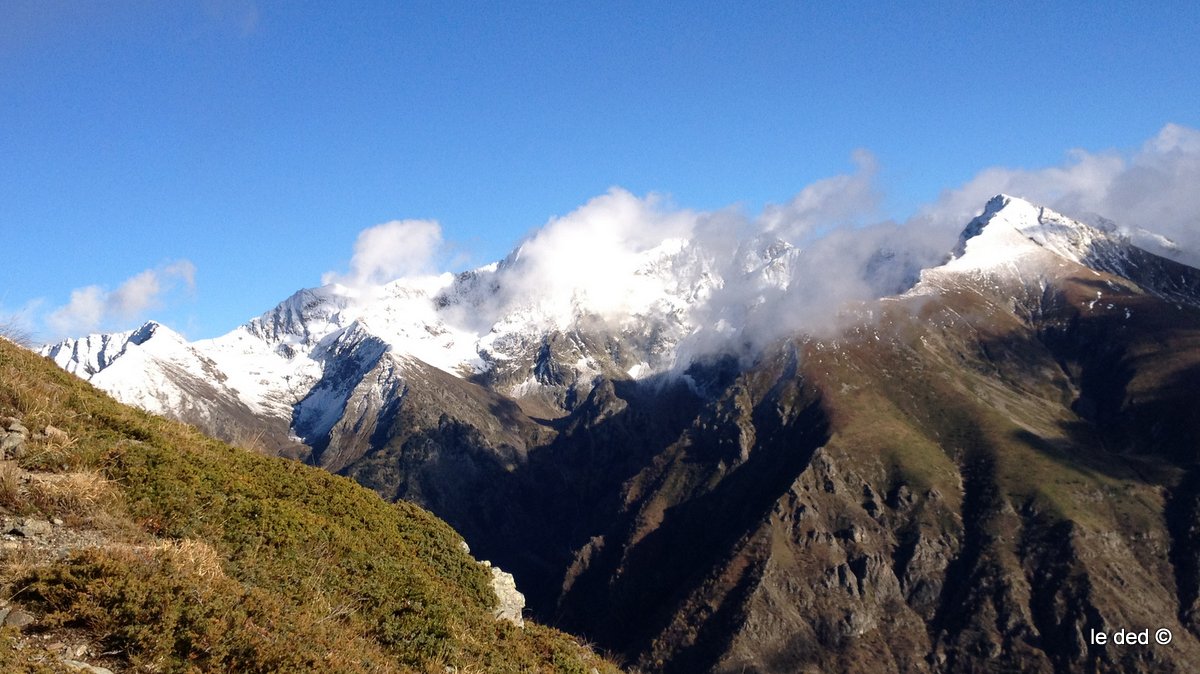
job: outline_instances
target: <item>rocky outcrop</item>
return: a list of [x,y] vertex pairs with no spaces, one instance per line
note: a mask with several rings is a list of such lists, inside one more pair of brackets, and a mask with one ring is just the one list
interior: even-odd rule
[[[520,627],[524,626],[523,612],[525,607],[525,596],[517,588],[514,576],[497,567],[493,566],[490,561],[482,560],[481,564],[491,571],[491,586],[497,600],[497,605],[493,612],[497,620],[504,620],[512,623]],[[463,551],[470,554],[471,550],[468,544],[464,541],[459,544]]]
[[26,445],[29,434],[28,430],[18,419],[10,417],[1,417],[0,422],[0,460],[9,459],[19,459],[24,457],[26,452]]
[[507,621],[519,626],[524,626],[523,613],[525,606],[525,598],[517,589],[516,582],[512,574],[508,573],[497,567],[491,567],[492,578],[491,584],[497,598],[498,604],[494,612],[498,619]]

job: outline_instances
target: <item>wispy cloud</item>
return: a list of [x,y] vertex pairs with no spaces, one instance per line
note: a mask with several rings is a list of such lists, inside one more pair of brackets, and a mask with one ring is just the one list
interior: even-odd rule
[[433,220],[403,220],[384,223],[362,230],[357,237],[348,273],[327,272],[321,277],[324,284],[338,283],[355,289],[384,283],[403,277],[430,271],[442,246],[441,227]]
[[69,302],[53,310],[45,317],[45,324],[55,336],[75,335],[143,318],[148,311],[162,307],[166,298],[179,289],[195,290],[195,267],[189,260],[179,260],[160,267],[143,271],[131,277],[111,291],[97,284],[75,289],[71,292]]
[[761,228],[791,242],[799,242],[820,236],[836,227],[854,226],[877,215],[882,193],[876,182],[878,162],[869,151],[861,149],[855,152],[852,157],[857,170],[853,173],[834,176],[817,181],[805,187],[784,205],[767,205],[759,219]]

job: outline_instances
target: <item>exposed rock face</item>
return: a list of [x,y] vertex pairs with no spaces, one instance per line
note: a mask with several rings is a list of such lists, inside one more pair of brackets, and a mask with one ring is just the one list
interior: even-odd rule
[[498,619],[509,621],[518,626],[523,626],[524,622],[522,613],[525,607],[525,598],[517,589],[515,580],[512,574],[508,573],[497,567],[491,567],[492,577],[492,586],[498,600],[498,605],[494,613]]
[[[506,620],[520,627],[524,627],[523,611],[525,607],[525,596],[517,590],[515,579],[512,574],[506,572],[486,561],[479,562],[491,570],[491,586],[497,598],[497,605],[493,612],[498,620]],[[470,554],[471,550],[468,544],[464,541],[459,543],[463,551]]]

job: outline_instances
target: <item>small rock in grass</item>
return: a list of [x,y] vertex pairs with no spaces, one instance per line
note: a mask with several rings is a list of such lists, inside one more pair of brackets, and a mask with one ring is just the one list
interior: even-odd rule
[[18,520],[8,533],[13,533],[28,538],[43,536],[48,536],[52,530],[52,526],[49,521],[32,518],[23,518]]
[[9,432],[0,437],[0,458],[9,458],[18,459],[24,457],[26,452],[26,439],[24,435],[14,432]]
[[45,436],[50,440],[62,443],[69,441],[69,435],[64,431],[51,425],[47,425],[44,430]]
[[84,672],[88,674],[114,674],[111,670],[103,667],[95,666],[89,664],[78,660],[68,659],[64,659],[60,662],[75,671]]
[[7,615],[4,620],[4,625],[14,627],[21,629],[32,624],[35,620],[33,615],[19,608],[13,608]]

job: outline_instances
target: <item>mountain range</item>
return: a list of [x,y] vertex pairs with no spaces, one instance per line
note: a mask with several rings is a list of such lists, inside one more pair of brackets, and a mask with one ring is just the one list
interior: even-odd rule
[[[159,323],[47,345],[41,353],[123,402],[190,423],[213,435],[351,477],[388,499],[417,502],[452,524],[478,554],[511,571],[538,619],[586,637],[638,670],[668,672],[986,672],[1195,671],[1200,665],[1200,400],[1200,271],[1138,248],[1112,224],[1088,225],[1012,196],[990,200],[940,265],[921,268],[904,255],[882,249],[871,259],[878,298],[847,305],[803,331],[788,317],[789,298],[818,291],[794,283],[805,250],[764,233],[724,248],[683,237],[655,240],[595,284],[559,286],[530,270],[529,251],[520,248],[498,263],[459,274],[404,278],[381,286],[328,285],[302,291],[221,338],[192,342]],[[1095,633],[1170,629],[1170,644],[1098,644]]]

